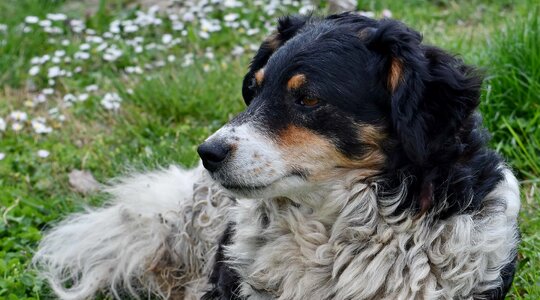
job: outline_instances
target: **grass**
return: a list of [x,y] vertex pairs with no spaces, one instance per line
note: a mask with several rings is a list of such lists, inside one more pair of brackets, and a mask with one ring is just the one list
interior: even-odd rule
[[[110,40],[124,52],[117,60],[109,62],[102,59],[102,53],[97,50],[99,43],[91,44],[90,60],[56,64],[50,61],[44,64],[36,76],[28,75],[32,58],[63,49],[71,56],[86,42],[83,35],[70,30],[65,21],[57,24],[66,31],[60,35],[46,34],[35,25],[32,32],[23,34],[20,25],[29,14],[44,18],[48,12],[63,12],[74,18],[83,18],[87,27],[94,28],[99,35],[109,29],[110,22],[116,18],[133,19],[138,7],[130,0],[99,1],[95,11],[87,13],[84,6],[76,6],[68,1],[10,0],[0,2],[0,22],[8,25],[6,32],[0,32],[0,118],[6,119],[11,112],[18,110],[27,112],[29,120],[42,115],[53,130],[50,134],[36,134],[27,120],[22,131],[14,132],[9,121],[5,132],[0,131],[0,153],[6,154],[0,163],[0,299],[47,299],[50,295],[46,285],[37,278],[28,264],[43,230],[66,215],[86,205],[99,204],[103,195],[81,196],[68,185],[67,174],[74,169],[89,170],[101,183],[130,169],[142,169],[175,163],[191,167],[196,161],[195,147],[199,142],[243,108],[240,91],[240,84],[251,54],[250,45],[259,43],[266,33],[266,10],[251,4],[238,8],[215,9],[207,14],[207,18],[220,18],[232,12],[239,14],[239,20],[247,20],[252,28],[260,28],[254,35],[224,26],[205,40],[200,35],[200,20],[185,23],[186,34],[172,30],[173,22],[165,17],[162,25],[142,28],[136,33],[121,34],[119,40]],[[487,74],[481,109],[487,126],[493,134],[492,145],[505,156],[522,181],[523,206],[520,218],[523,240],[520,249],[519,269],[509,299],[540,299],[540,194],[537,189],[540,182],[540,145],[540,44],[539,13],[532,0],[518,1],[399,1],[378,1],[359,1],[358,8],[379,15],[384,8],[391,9],[393,16],[422,31],[427,42],[461,54],[466,62],[483,67]],[[47,70],[55,64],[69,71],[81,66],[82,71],[70,77],[55,78],[54,92],[45,103],[31,104],[33,98],[49,86]],[[160,50],[146,50],[139,54],[128,42],[137,36],[144,37],[144,43],[162,44],[163,33],[182,38],[182,43]],[[105,110],[100,103],[104,93],[116,92],[123,100],[118,111]],[[79,95],[88,92],[88,100],[64,108],[62,97],[67,94]],[[125,71],[128,66],[140,66],[144,73],[135,74]],[[43,158],[36,155],[39,149],[49,150],[50,156]],[[66,117],[64,121],[48,111],[55,108]],[[94,84],[100,86],[98,91],[86,92],[85,87]],[[241,46],[245,55],[231,55],[232,50]],[[275,12],[297,11],[298,7],[287,6]],[[63,40],[69,41],[69,45],[61,46]],[[194,55],[191,64],[189,57],[188,52]],[[169,61],[169,55],[174,55],[175,61]],[[164,67],[155,65],[164,60]]]

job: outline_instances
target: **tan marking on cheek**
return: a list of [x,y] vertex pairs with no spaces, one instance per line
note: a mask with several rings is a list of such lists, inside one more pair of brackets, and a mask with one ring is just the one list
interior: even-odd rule
[[290,90],[298,89],[299,88],[306,83],[306,76],[303,74],[297,74],[293,76],[292,76],[287,83],[287,88]]
[[346,162],[351,164],[352,166],[356,166],[368,169],[378,170],[383,167],[386,160],[386,158],[381,148],[381,144],[387,137],[383,129],[372,125],[365,124],[357,125],[358,129],[358,138],[367,150],[365,154],[361,157],[353,159],[347,158]]
[[381,149],[380,144],[385,137],[381,130],[374,126],[366,125],[359,126],[359,137],[362,142],[366,144],[368,150],[362,157],[354,158],[349,158],[339,151],[331,141],[324,137],[307,129],[291,125],[280,133],[278,140],[278,145],[283,154],[283,158],[288,166],[309,171],[311,179],[316,181],[326,179],[335,176],[334,171],[341,169],[358,169],[362,171],[363,176],[367,177],[378,173],[385,163],[386,158]]
[[400,60],[396,59],[397,58],[392,58],[390,69],[388,77],[388,85],[392,92],[396,89],[402,77],[402,72],[403,66]]
[[325,138],[305,128],[292,125],[282,131],[278,139],[278,145],[282,153],[287,165],[308,170],[318,170],[327,169],[333,167],[340,158],[338,152],[332,144]]
[[261,85],[264,79],[264,68],[262,68],[255,73],[255,78],[257,85]]

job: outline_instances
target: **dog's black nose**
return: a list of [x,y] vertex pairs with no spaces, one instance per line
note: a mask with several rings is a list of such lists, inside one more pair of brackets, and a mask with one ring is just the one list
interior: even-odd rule
[[216,141],[212,142],[206,141],[198,147],[197,151],[202,160],[204,166],[207,170],[212,172],[217,170],[223,163],[229,154],[231,149],[230,145],[222,142]]

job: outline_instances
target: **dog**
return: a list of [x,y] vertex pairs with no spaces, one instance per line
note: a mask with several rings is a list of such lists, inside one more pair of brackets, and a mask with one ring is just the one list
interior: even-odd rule
[[123,178],[108,188],[111,198],[105,206],[71,216],[46,233],[33,260],[60,299],[85,299],[105,291],[118,298],[152,294],[172,299],[503,299],[510,287],[515,273],[519,235],[517,220],[520,204],[518,181],[496,152],[487,148],[488,136],[478,111],[482,78],[478,71],[439,48],[424,45],[420,34],[394,19],[373,20],[350,12],[325,17],[287,16],[279,19],[277,30],[262,43],[243,80],[242,95],[248,107],[197,148],[203,165],[189,171],[176,167]]

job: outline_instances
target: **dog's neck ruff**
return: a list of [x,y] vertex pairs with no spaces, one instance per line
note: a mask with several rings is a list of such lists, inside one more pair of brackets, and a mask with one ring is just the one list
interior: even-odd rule
[[483,200],[481,209],[473,213],[456,215],[444,220],[437,220],[428,214],[418,218],[406,211],[396,215],[396,208],[407,192],[405,183],[391,198],[377,198],[377,184],[368,184],[358,180],[354,173],[326,186],[327,192],[304,196],[310,205],[284,198],[257,200],[239,200],[232,212],[235,230],[231,245],[226,248],[229,263],[241,277],[238,294],[249,299],[458,299],[477,298],[485,291],[501,285],[500,270],[514,259],[517,242],[516,219],[519,208],[519,193],[517,181],[510,171],[505,169],[503,181]]

